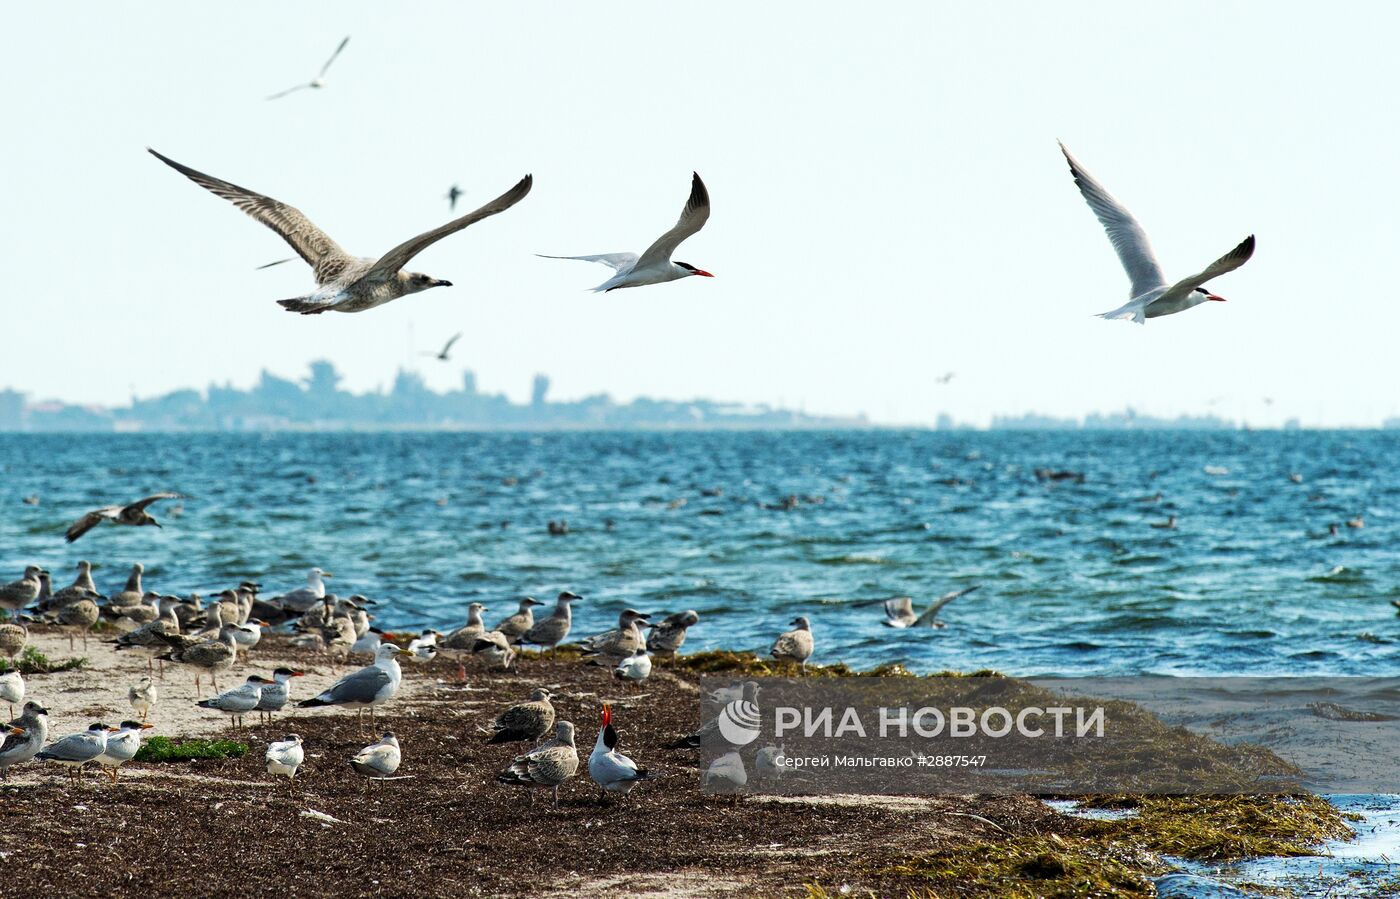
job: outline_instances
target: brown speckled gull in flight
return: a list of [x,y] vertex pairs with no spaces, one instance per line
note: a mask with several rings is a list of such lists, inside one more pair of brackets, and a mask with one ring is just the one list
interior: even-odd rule
[[451,286],[451,282],[402,269],[412,258],[434,243],[481,220],[509,209],[525,197],[532,187],[532,175],[526,175],[509,191],[474,211],[406,241],[376,259],[352,257],[299,210],[274,199],[189,168],[149,148],[149,152],[202,187],[227,200],[280,235],[312,268],[319,288],[305,296],[277,301],[289,311],[310,315],[331,311],[350,313],[366,311],[395,299],[435,287]]

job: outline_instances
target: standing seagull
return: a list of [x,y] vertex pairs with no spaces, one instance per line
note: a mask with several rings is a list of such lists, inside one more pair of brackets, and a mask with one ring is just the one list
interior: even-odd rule
[[[555,806],[558,807],[558,789],[561,784],[576,774],[579,762],[574,739],[574,726],[570,721],[557,722],[555,738],[513,759],[511,765],[497,775],[497,781],[506,784],[526,786],[541,786],[553,789]],[[532,792],[529,799],[533,805],[534,797]]]
[[101,508],[87,513],[69,527],[65,535],[67,542],[73,542],[104,521],[109,521],[113,524],[131,526],[161,526],[155,518],[146,512],[147,507],[160,500],[182,498],[182,494],[171,492],[161,492],[123,506],[117,505]]
[[814,652],[814,642],[809,619],[804,616],[799,616],[791,622],[795,629],[784,633],[776,639],[770,651],[771,657],[781,660],[790,660],[798,662],[804,674],[806,662]]
[[377,742],[361,749],[350,761],[351,768],[370,779],[366,781],[366,792],[368,792],[370,781],[388,778],[397,771],[401,763],[401,748],[394,732],[385,732]]
[[520,643],[541,646],[541,654],[546,647],[555,652],[557,646],[566,638],[571,626],[571,603],[581,600],[580,596],[565,590],[558,595],[554,611],[548,616],[534,623],[532,627],[522,635]]
[[1142,227],[1127,209],[1080,166],[1061,142],[1060,147],[1084,198],[1102,224],[1131,281],[1129,302],[1117,309],[1100,315],[1104,319],[1130,320],[1143,325],[1147,319],[1181,312],[1207,301],[1225,301],[1221,297],[1206,290],[1202,285],[1210,280],[1240,267],[1251,257],[1255,247],[1255,237],[1251,234],[1233,250],[1198,273],[1172,284],[1168,284]]
[[47,739],[47,720],[48,710],[34,701],[25,702],[22,715],[10,723],[8,732],[0,728],[0,779],[7,780],[10,767],[32,760],[42,748]]
[[25,684],[20,670],[16,668],[0,675],[0,700],[8,704],[11,717],[14,717],[14,705],[23,701],[25,694]]
[[277,301],[289,311],[309,315],[332,311],[349,313],[366,311],[395,299],[435,287],[450,286],[452,282],[401,269],[415,256],[434,243],[481,220],[509,209],[529,194],[533,176],[527,175],[509,191],[473,212],[403,242],[377,259],[352,257],[297,209],[271,198],[191,169],[148,148],[150,153],[201,186],[232,203],[276,232],[312,267],[319,288],[306,296]]
[[423,355],[431,356],[440,361],[450,361],[450,352],[452,347],[461,337],[463,333],[459,332],[448,340],[440,351],[436,353],[428,352],[423,353]]
[[298,734],[292,733],[286,735],[282,740],[269,743],[265,754],[266,770],[271,775],[286,775],[289,780],[289,786],[304,761],[303,740]]
[[0,586],[0,608],[12,612],[17,611],[37,599],[41,588],[40,575],[44,569],[32,565],[25,568],[22,579]]
[[522,637],[534,626],[533,607],[545,605],[541,602],[528,596],[520,600],[517,612],[500,621],[494,630],[504,635],[510,643],[515,644],[522,642]]
[[396,658],[413,654],[391,643],[385,643],[378,648],[374,664],[347,675],[317,696],[298,703],[298,707],[304,708],[341,705],[355,706],[362,720],[365,706],[369,708],[372,722],[374,713],[374,707],[393,698],[397,693],[402,680],[402,671]]
[[543,687],[537,687],[532,692],[528,701],[511,706],[500,714],[492,724],[493,735],[487,742],[491,744],[537,740],[552,728],[555,722],[555,711],[550,701],[551,691]]
[[321,68],[317,76],[312,81],[300,84],[267,97],[267,101],[281,98],[298,90],[307,88],[320,89],[326,85],[325,75],[328,69],[348,43],[349,36],[345,36],[330,57]]
[[698,613],[693,610],[685,610],[684,612],[668,615],[658,623],[651,626],[651,630],[646,642],[646,648],[658,655],[674,656],[685,642],[688,628],[698,623],[699,619]]
[[633,253],[616,253],[581,256],[550,256],[542,254],[543,258],[567,259],[602,263],[614,269],[618,273],[592,290],[596,292],[668,282],[692,276],[715,277],[710,273],[683,262],[672,262],[671,255],[684,240],[700,231],[710,216],[710,202],[707,189],[697,173],[693,173],[692,189],[686,205],[676,225],[658,239],[639,256]]

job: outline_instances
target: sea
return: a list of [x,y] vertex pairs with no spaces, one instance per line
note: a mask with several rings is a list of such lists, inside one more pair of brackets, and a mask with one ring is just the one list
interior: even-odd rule
[[[0,575],[9,581],[36,562],[66,585],[79,558],[94,561],[100,589],[119,590],[133,561],[145,563],[148,590],[207,595],[251,577],[271,596],[301,586],[312,565],[332,572],[331,590],[376,599],[379,626],[397,631],[459,626],[472,600],[488,605],[488,623],[528,595],[548,601],[565,588],[585,597],[575,608],[575,634],[604,631],[626,607],[658,616],[691,608],[700,614],[686,648],[765,651],[799,614],[813,622],[817,661],[865,668],[896,662],[916,672],[994,670],[1014,675],[1399,675],[1400,521],[1400,431],[1063,432],[870,430],[767,432],[0,434]],[[66,526],[90,509],[167,489],[187,496],[151,507],[163,528],[99,527],[71,546],[62,539]],[[942,629],[885,628],[881,599],[908,595],[917,609],[950,591],[976,586],[939,613]],[[567,522],[567,534],[550,534],[549,522]]]
[[[627,607],[658,616],[691,608],[700,614],[685,648],[765,651],[797,615],[812,621],[818,662],[868,668],[896,662],[915,672],[996,670],[1011,675],[1400,675],[1400,552],[1400,431],[948,432],[876,430],[776,432],[0,434],[0,576],[18,577],[26,564],[42,564],[65,585],[80,558],[93,561],[101,590],[120,590],[132,562],[144,563],[148,590],[209,595],[251,577],[271,596],[301,586],[313,565],[333,573],[331,590],[374,598],[380,627],[397,631],[458,626],[470,601],[487,604],[489,624],[528,594],[547,601],[562,589],[576,592],[575,635],[605,631]],[[1190,899],[1252,895],[1235,887],[1264,884],[1307,897],[1369,896],[1396,877],[1400,843],[1400,795],[1329,796],[1359,820],[1357,840],[1328,843],[1317,856],[1214,864],[1186,862],[1157,882],[1161,894]],[[163,528],[99,527],[71,546],[62,539],[66,526],[90,509],[169,489],[187,497],[153,506]],[[919,610],[942,594],[977,587],[941,610],[941,628],[893,629],[883,626],[882,600],[907,595]]]

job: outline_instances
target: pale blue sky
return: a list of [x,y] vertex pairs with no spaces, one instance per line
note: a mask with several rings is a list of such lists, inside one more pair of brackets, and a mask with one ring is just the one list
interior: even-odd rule
[[[533,372],[549,372],[558,398],[606,392],[783,403],[890,422],[929,423],[943,409],[964,420],[1032,409],[1067,415],[1131,405],[1158,414],[1213,409],[1264,424],[1296,415],[1313,424],[1366,424],[1400,411],[1395,343],[1400,327],[1391,263],[1399,234],[1397,7],[1388,4],[1190,3],[817,4],[775,3],[403,4],[337,3],[29,4],[0,63],[7,140],[0,142],[0,236],[10,273],[0,311],[0,381],[43,397],[110,403],[213,380],[250,385],[262,368],[297,377],[311,358],[332,358],[357,390],[389,382],[399,364],[419,366],[436,388],[458,384],[463,365],[477,370],[482,387],[526,397]],[[431,247],[414,266],[455,283],[360,315],[290,316],[273,303],[311,288],[310,271],[298,262],[260,273],[253,266],[288,254],[275,235],[147,156],[147,144],[192,166],[299,206],[352,253],[373,256],[448,217],[441,195],[454,180],[479,204],[533,171],[536,189],[519,207]],[[1170,277],[1195,271],[1253,231],[1260,241],[1253,261],[1212,285],[1230,300],[1139,326],[1091,318],[1125,301],[1127,281],[1054,146],[1057,137],[1143,220]],[[532,256],[640,250],[677,218],[693,168],[704,176],[714,201],[711,222],[676,255],[718,276],[596,296],[606,268]],[[352,36],[325,89],[265,103],[264,95],[310,77],[344,34]],[[449,367],[416,356],[457,330],[466,332]],[[946,389],[932,382],[945,369],[959,374]]]

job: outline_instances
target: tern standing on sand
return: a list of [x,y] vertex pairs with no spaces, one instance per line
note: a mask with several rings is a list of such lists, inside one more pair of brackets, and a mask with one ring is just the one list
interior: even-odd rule
[[261,699],[262,689],[268,681],[258,675],[250,675],[244,684],[211,698],[197,702],[198,707],[220,711],[230,715],[230,726],[235,728],[241,725],[246,714],[256,709]]
[[289,699],[291,678],[305,676],[303,672],[283,666],[275,669],[272,681],[263,684],[259,701],[255,708],[259,713],[261,719],[270,722],[274,713],[282,710]]
[[1128,210],[1078,163],[1062,143],[1060,146],[1082,195],[1105,229],[1131,282],[1129,302],[1115,310],[1099,315],[1103,319],[1129,320],[1143,325],[1146,319],[1178,313],[1208,301],[1225,301],[1220,297],[1201,286],[1214,278],[1239,268],[1252,257],[1256,240],[1252,234],[1235,248],[1200,272],[1172,284],[1167,282],[1144,230]]
[[662,283],[693,276],[714,277],[711,273],[697,268],[687,263],[671,261],[671,256],[682,242],[699,231],[710,216],[710,201],[706,187],[697,173],[693,173],[692,190],[677,224],[659,238],[639,256],[633,253],[616,253],[581,256],[543,256],[548,258],[598,262],[613,268],[618,274],[593,289],[594,292],[605,292],[617,289]]
[[101,723],[92,723],[86,731],[63,737],[36,754],[35,759],[50,761],[66,768],[71,779],[76,780],[83,766],[94,761],[105,752],[108,736],[118,730]]
[[108,736],[104,752],[97,757],[98,764],[107,770],[112,781],[117,782],[119,778],[119,768],[126,762],[131,760],[140,749],[143,731],[154,725],[128,720],[123,722],[116,730]]
[[265,755],[266,770],[271,775],[285,775],[291,781],[304,761],[303,739],[296,733],[286,734],[282,740],[273,742],[268,745]]
[[638,767],[634,761],[617,750],[619,740],[616,730],[612,727],[610,706],[604,703],[601,727],[588,761],[589,776],[600,788],[599,799],[601,803],[607,791],[627,795],[636,784],[649,776],[647,770]]
[[233,202],[236,206],[280,235],[312,268],[319,288],[306,296],[277,301],[288,311],[309,315],[332,311],[350,313],[365,311],[413,293],[436,287],[451,286],[451,282],[404,270],[404,266],[430,245],[481,220],[511,208],[530,192],[533,176],[527,175],[507,192],[473,212],[405,241],[377,259],[352,257],[295,207],[197,171],[150,150],[157,158],[216,195]]

